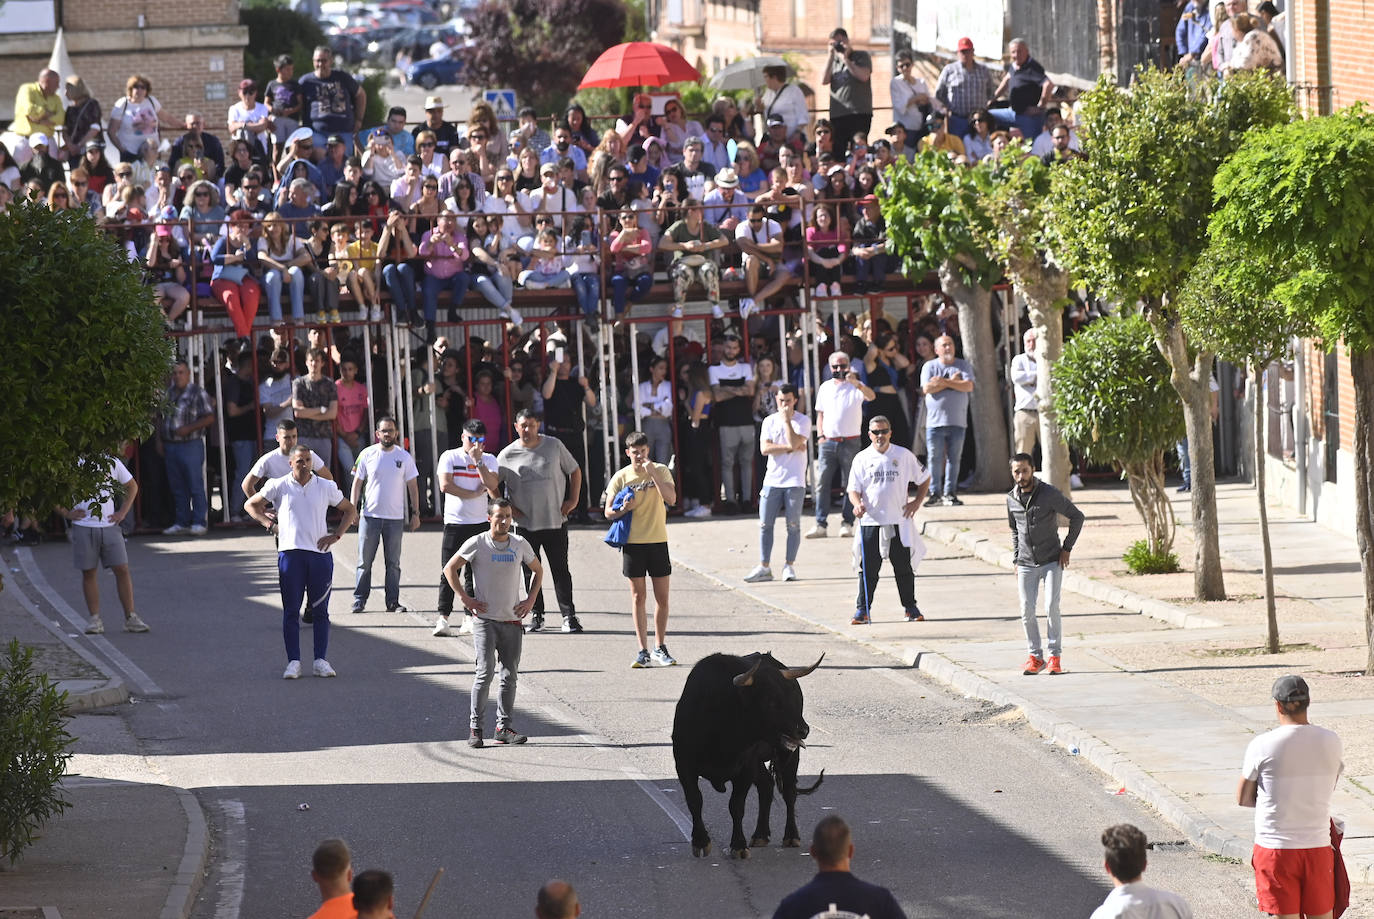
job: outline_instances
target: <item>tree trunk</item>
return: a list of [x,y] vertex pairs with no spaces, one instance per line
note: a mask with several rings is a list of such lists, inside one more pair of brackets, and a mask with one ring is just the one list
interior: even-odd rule
[[1374,446],[1371,442],[1370,427],[1374,420],[1374,349],[1367,348],[1349,355],[1355,402],[1355,419],[1353,431],[1356,480],[1356,539],[1363,573],[1366,610],[1365,617],[1368,649],[1366,675],[1374,676],[1374,509],[1370,506],[1374,497],[1374,464],[1369,453]]
[[1256,361],[1252,367],[1253,392],[1254,478],[1257,493],[1260,531],[1262,540],[1267,629],[1266,646],[1268,653],[1277,654],[1280,650],[1280,643],[1276,607],[1271,542],[1267,516],[1265,485],[1266,452],[1265,447],[1265,421],[1266,417],[1262,383],[1264,368]]
[[1099,72],[1117,75],[1116,54],[1116,21],[1115,8],[1116,0],[1097,0],[1097,41],[1099,57]]
[[970,402],[972,411],[972,431],[976,448],[976,461],[973,491],[1007,491],[1011,486],[1008,460],[1010,455],[1006,415],[999,383],[999,371],[991,324],[991,291],[965,283],[954,263],[946,261],[939,270],[942,291],[956,302],[965,358],[973,368],[975,383]]
[[1131,498],[1146,527],[1147,543],[1152,554],[1162,557],[1172,549],[1175,532],[1175,517],[1164,486],[1163,473],[1163,454],[1157,451],[1148,461],[1124,464],[1123,470],[1126,474]]
[[1030,320],[1036,332],[1037,395],[1039,404],[1039,433],[1042,452],[1042,478],[1067,495],[1071,494],[1070,481],[1071,470],[1068,446],[1062,437],[1053,400],[1051,372],[1063,350],[1062,303],[1067,298],[1068,284],[1067,274],[1056,269],[1040,269],[1037,284],[1024,280],[1017,284],[1017,290],[1026,302]]
[[1212,432],[1210,379],[1213,356],[1211,352],[1200,351],[1190,360],[1186,339],[1175,315],[1157,303],[1146,309],[1155,333],[1156,343],[1171,367],[1170,382],[1183,403],[1191,469],[1191,514],[1195,547],[1194,570],[1194,597],[1201,601],[1226,600],[1219,545]]

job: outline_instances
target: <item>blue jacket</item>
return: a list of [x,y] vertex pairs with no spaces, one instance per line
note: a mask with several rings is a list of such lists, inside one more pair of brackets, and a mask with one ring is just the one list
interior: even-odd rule
[[1205,50],[1208,42],[1207,33],[1211,30],[1210,12],[1206,4],[1201,5],[1195,0],[1190,0],[1184,11],[1185,15],[1190,12],[1194,14],[1194,18],[1180,18],[1176,27],[1175,38],[1177,51],[1180,57],[1186,54],[1200,56]]
[[[633,515],[633,511],[617,518],[612,522],[603,540],[612,547],[622,548],[628,544],[631,523]],[[634,495],[635,489],[631,486],[626,486],[618,491],[612,501],[612,510],[619,510]]]

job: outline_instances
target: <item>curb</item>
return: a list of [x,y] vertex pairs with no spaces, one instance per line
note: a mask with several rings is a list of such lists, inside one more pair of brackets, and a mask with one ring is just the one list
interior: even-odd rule
[[[72,713],[80,713],[123,704],[130,700],[130,693],[124,681],[116,677],[108,680],[101,686],[94,689],[78,691],[68,691],[68,711]],[[64,681],[58,681],[58,688],[61,689]]]
[[209,860],[210,846],[208,824],[198,800],[192,792],[180,787],[172,789],[179,798],[187,819],[187,836],[182,858],[179,864],[159,919],[189,919],[195,907],[197,896],[204,881],[206,868]]
[[[1072,571],[1064,571],[1063,589],[1113,606],[1159,620],[1178,628],[1191,629],[1225,627],[1223,622],[1191,612],[1178,606],[1104,583]],[[920,527],[921,533],[947,545],[965,549],[979,559],[1009,571],[1015,570],[1011,550],[994,548],[990,539],[951,524],[934,521],[923,521]]]

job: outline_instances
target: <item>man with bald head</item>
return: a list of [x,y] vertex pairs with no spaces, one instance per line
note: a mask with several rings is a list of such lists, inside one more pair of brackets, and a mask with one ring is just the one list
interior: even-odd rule
[[581,909],[576,891],[568,882],[558,879],[552,879],[542,886],[538,892],[535,911],[536,919],[576,919],[580,914]]
[[65,124],[65,105],[59,92],[60,76],[55,70],[43,69],[35,82],[21,84],[17,90],[14,107],[15,115],[10,130],[25,137],[39,132],[53,138],[59,127]]

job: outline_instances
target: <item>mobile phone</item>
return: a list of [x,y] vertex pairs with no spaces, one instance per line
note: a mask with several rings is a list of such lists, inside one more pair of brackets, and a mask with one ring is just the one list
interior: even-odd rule
[[592,245],[592,233],[588,230],[581,231],[580,240],[580,247],[588,247]]
[[555,349],[555,362],[561,365],[565,360],[565,350],[562,346]]

